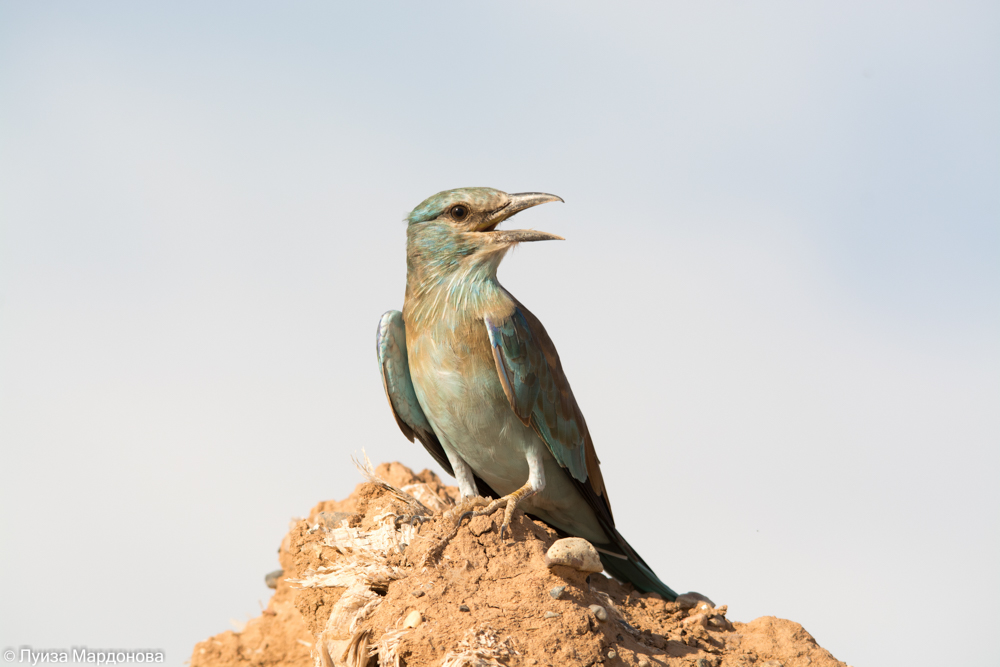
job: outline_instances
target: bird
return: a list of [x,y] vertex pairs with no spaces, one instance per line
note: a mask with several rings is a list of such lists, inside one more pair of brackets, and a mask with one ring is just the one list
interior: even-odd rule
[[476,507],[474,515],[486,515],[504,509],[500,538],[506,534],[516,508],[554,527],[560,534],[584,538],[596,548],[606,572],[644,592],[654,592],[671,601],[677,597],[618,532],[592,438],[564,371],[557,350],[538,318],[497,281],[497,269],[507,252],[519,243],[564,239],[553,234],[528,229],[498,230],[498,225],[521,211],[542,204],[564,200],[556,195],[534,192],[510,194],[493,188],[473,187],[442,191],[424,200],[407,215],[407,278],[402,312],[393,309],[382,316],[377,330],[377,352],[384,388],[397,424],[408,440],[418,439],[444,470],[457,479],[463,507]]

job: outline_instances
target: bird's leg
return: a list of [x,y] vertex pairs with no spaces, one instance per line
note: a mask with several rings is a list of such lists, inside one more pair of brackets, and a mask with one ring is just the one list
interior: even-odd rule
[[457,524],[460,524],[463,518],[471,513],[475,508],[487,505],[489,501],[478,495],[474,474],[470,465],[449,446],[444,446],[445,453],[451,464],[460,489],[461,499],[452,510],[448,512],[446,516],[459,516]]
[[507,532],[514,512],[520,502],[533,495],[542,491],[545,487],[545,478],[540,447],[544,446],[539,443],[526,452],[526,456],[529,467],[529,476],[526,484],[510,494],[493,501],[482,510],[472,512],[470,516],[483,516],[491,514],[501,507],[505,507],[504,518],[500,528],[500,536],[503,540]]
[[450,463],[451,463],[458,483],[460,492],[463,499],[478,496],[473,470],[466,461],[449,447],[445,447],[445,451]]

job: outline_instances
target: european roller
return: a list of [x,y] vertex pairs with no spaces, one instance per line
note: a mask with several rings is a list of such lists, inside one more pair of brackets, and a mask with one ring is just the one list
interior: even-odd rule
[[497,230],[498,225],[523,209],[563,199],[544,193],[509,194],[490,188],[462,188],[438,193],[418,205],[407,217],[407,279],[403,311],[389,311],[380,320],[377,337],[378,357],[385,389],[399,428],[411,441],[416,437],[447,472],[456,476],[465,505],[482,507],[481,495],[496,498],[476,515],[505,509],[500,535],[506,534],[515,507],[538,518],[564,534],[585,538],[597,548],[606,570],[619,579],[672,600],[677,594],[663,583],[617,531],[592,439],[552,342],[539,320],[497,281],[497,268],[508,251],[518,243],[562,238],[535,230]]

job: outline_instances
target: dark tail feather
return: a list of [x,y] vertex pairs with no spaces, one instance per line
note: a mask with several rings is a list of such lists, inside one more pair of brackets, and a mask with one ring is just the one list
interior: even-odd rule
[[589,482],[581,481],[570,475],[572,481],[589,506],[594,510],[597,519],[607,536],[611,538],[612,544],[594,544],[598,551],[602,562],[607,572],[621,581],[631,583],[639,590],[645,592],[656,592],[668,601],[674,601],[678,594],[661,581],[651,569],[627,542],[616,529],[606,496],[598,494]]
[[[599,553],[602,562],[607,572],[619,580],[633,584],[639,590],[645,592],[656,592],[668,601],[674,601],[677,597],[677,593],[661,581],[653,571],[641,560],[635,561],[604,553]],[[611,547],[611,545],[598,545],[598,548]]]

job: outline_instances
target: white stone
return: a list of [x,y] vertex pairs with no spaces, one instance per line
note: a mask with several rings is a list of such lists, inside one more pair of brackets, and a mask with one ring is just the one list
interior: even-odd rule
[[583,572],[601,572],[603,567],[596,549],[586,540],[576,537],[558,539],[547,551],[545,561],[547,566],[564,565]]
[[594,604],[589,606],[589,608],[598,620],[602,622],[607,621],[608,617],[607,610],[603,606]]

